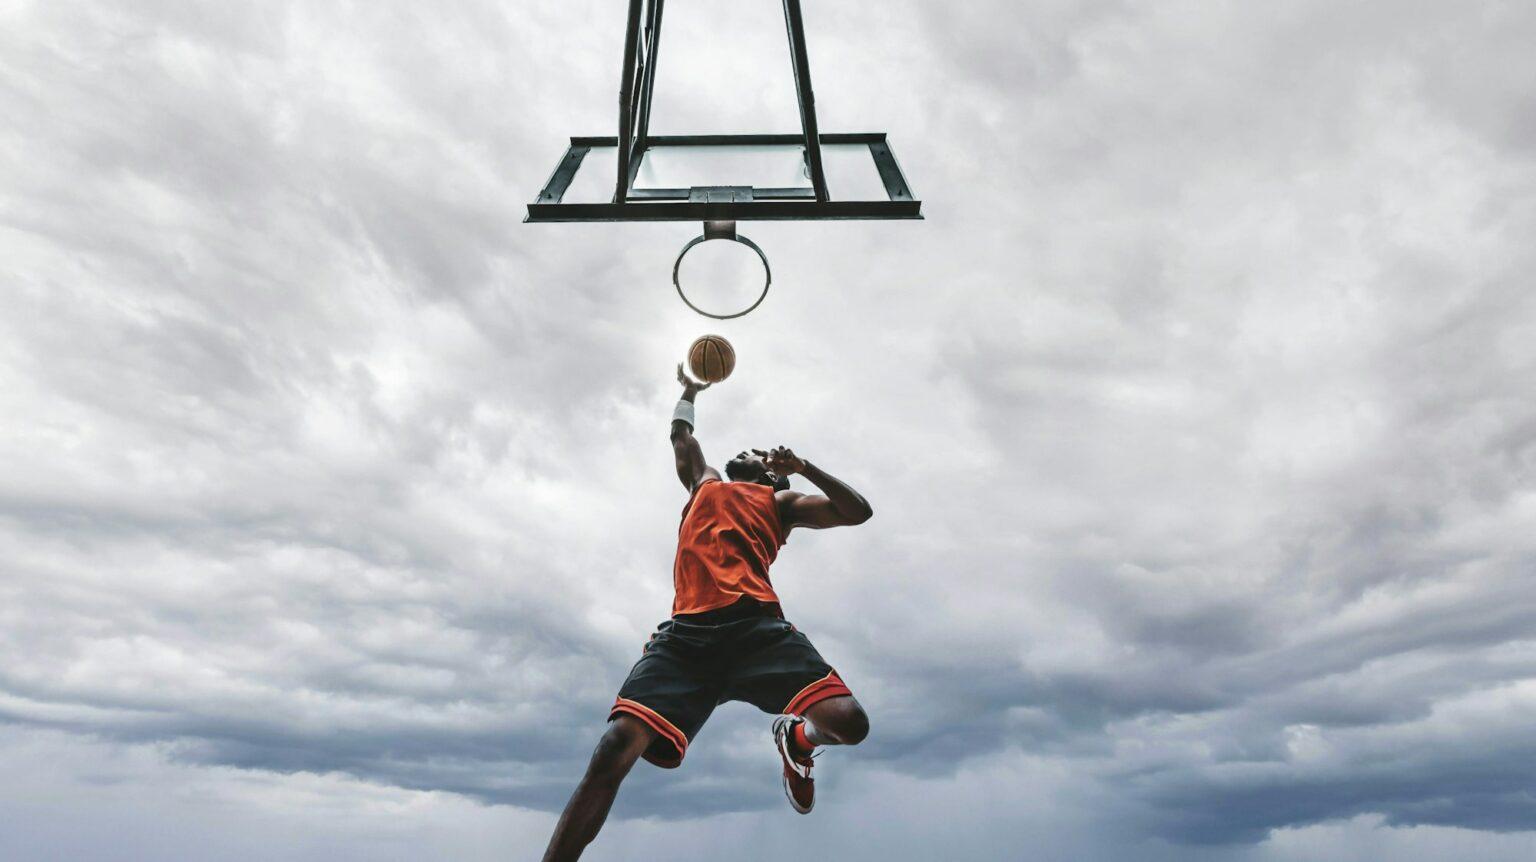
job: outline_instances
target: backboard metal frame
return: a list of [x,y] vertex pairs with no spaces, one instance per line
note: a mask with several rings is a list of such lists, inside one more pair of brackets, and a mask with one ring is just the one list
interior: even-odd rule
[[[818,130],[800,0],[783,0],[802,129],[802,134],[650,135],[649,127],[664,0],[630,0],[620,97],[619,135],[603,137],[575,137],[535,201],[528,205],[527,222],[698,221],[870,219],[921,219],[921,202],[912,193],[884,133],[822,133]],[[681,188],[635,189],[636,178],[647,150],[665,147],[724,147],[801,144],[809,187],[769,188],[736,185]],[[888,198],[875,200],[834,200],[829,193],[822,157],[822,145],[866,145]],[[563,197],[591,149],[613,147],[617,153],[615,192],[610,202],[565,203]]]

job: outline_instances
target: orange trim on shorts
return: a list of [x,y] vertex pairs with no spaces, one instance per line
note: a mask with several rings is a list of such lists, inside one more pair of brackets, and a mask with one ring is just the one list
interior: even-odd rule
[[676,758],[661,759],[651,756],[648,751],[642,755],[648,761],[663,768],[674,768],[681,764],[688,745],[688,739],[682,731],[659,714],[642,704],[619,697],[610,711],[610,721],[619,713],[630,714],[644,722],[676,750]]
[[792,698],[783,710],[785,714],[800,716],[807,709],[816,703],[836,696],[851,696],[852,692],[834,670],[826,676],[806,686]]

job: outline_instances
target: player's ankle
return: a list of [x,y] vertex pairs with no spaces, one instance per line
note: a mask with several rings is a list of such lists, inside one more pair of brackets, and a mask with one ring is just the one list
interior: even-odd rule
[[816,745],[809,740],[806,731],[809,723],[803,719],[793,724],[789,737],[791,748],[799,755],[808,757],[814,753]]

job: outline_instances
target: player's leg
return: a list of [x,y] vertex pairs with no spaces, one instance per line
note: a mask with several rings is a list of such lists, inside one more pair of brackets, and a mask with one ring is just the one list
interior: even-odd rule
[[543,858],[544,862],[574,862],[597,834],[604,822],[621,783],[657,734],[641,720],[630,715],[617,715],[609,725],[594,751],[586,772],[558,822],[554,834]]
[[560,820],[544,858],[546,862],[574,860],[596,836],[605,819],[620,784],[638,757],[666,769],[680,766],[690,740],[698,733],[719,699],[719,686],[707,669],[707,640],[701,640],[695,630],[666,620],[644,647],[640,660],[632,667],[609,714],[610,724],[593,755],[587,772]]
[[812,771],[817,748],[821,746],[856,745],[867,737],[869,730],[868,716],[851,694],[832,694],[803,707],[798,715],[785,713],[775,720],[773,727],[775,743],[781,757],[784,789],[793,808],[800,813],[809,813],[814,804],[815,792]]
[[772,728],[775,745],[781,757],[784,790],[793,808],[803,814],[811,812],[815,799],[815,787],[812,775],[817,749],[822,746],[857,745],[868,736],[869,721],[866,713],[851,694],[836,694],[824,689],[834,685],[847,691],[833,673],[817,699],[803,706],[790,709],[776,718]]
[[821,745],[855,745],[868,735],[869,719],[835,670],[828,665],[806,636],[783,619],[766,618],[746,623],[735,643],[724,698],[746,701],[777,717],[773,724],[773,739],[781,757],[785,792],[795,810],[807,814],[814,804],[814,783],[811,777],[814,749]]

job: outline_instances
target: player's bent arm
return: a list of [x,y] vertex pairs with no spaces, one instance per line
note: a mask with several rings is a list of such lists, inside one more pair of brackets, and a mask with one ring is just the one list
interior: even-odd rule
[[791,491],[780,492],[779,499],[781,511],[787,515],[786,522],[790,527],[804,527],[815,529],[863,524],[873,515],[872,508],[863,496],[846,484],[806,461],[799,472],[819,488],[825,494],[809,495]]

